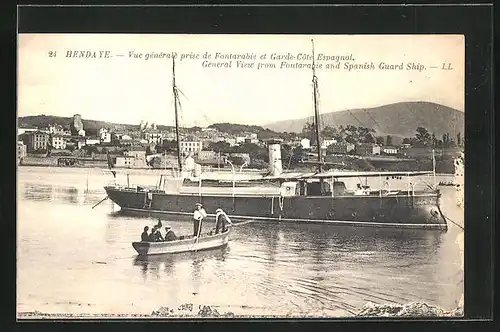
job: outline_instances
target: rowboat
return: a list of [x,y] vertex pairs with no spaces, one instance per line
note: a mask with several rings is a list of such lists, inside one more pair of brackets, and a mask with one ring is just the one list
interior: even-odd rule
[[214,249],[222,247],[228,244],[231,227],[228,227],[225,232],[216,234],[210,233],[201,234],[199,238],[197,239],[192,236],[183,236],[179,237],[179,240],[158,242],[134,242],[131,244],[140,256],[148,255],[169,254]]

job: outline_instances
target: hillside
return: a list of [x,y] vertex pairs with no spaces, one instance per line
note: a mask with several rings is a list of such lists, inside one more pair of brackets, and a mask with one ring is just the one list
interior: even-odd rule
[[[18,117],[18,126],[21,128],[25,128],[34,127],[43,128],[47,127],[52,124],[58,124],[64,126],[68,126],[72,123],[73,119],[72,117],[65,117],[41,115],[35,116]],[[135,125],[115,123],[108,122],[104,121],[83,119],[84,128],[87,133],[91,135],[96,134],[100,128],[109,128],[115,130],[138,130],[139,125]],[[170,126],[157,125],[157,129],[163,130],[172,127]]]
[[[259,126],[253,126],[228,123],[217,123],[209,126],[211,128],[215,128],[222,132],[235,135],[245,132],[252,132],[258,134],[259,138],[264,139],[279,136],[288,136],[282,133],[277,133],[268,129],[265,129]],[[18,120],[18,126],[21,128],[28,128],[32,127],[45,128],[52,124],[57,124],[68,127],[74,119],[71,117],[64,117],[41,115],[34,116],[20,117]],[[96,135],[100,128],[108,128],[119,131],[123,130],[128,131],[136,131],[139,129],[139,125],[122,124],[95,120],[89,120],[83,119],[84,128],[87,134],[92,135]],[[189,128],[183,128],[183,132],[190,132],[199,131],[201,127],[193,127]],[[156,127],[160,130],[172,129],[172,126],[159,125]]]
[[[378,135],[390,135],[404,137],[411,137],[415,135],[415,129],[420,126],[439,137],[445,133],[448,133],[453,136],[459,132],[464,133],[464,113],[452,108],[433,103],[425,102],[402,102],[373,108],[348,110],[320,114],[322,127],[328,125],[333,126],[348,125],[361,126],[375,129]],[[278,132],[301,132],[302,128],[306,122],[313,123],[313,116],[307,118],[275,122],[262,126]]]

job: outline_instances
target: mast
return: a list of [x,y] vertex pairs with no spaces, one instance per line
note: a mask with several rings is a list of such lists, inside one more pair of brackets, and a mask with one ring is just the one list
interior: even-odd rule
[[178,95],[175,82],[175,57],[173,58],[172,77],[172,86],[174,98],[175,120],[176,133],[177,147],[177,153],[179,169],[179,172],[182,172],[182,164],[180,148],[179,128],[178,121],[178,110],[177,106],[178,100]]
[[317,101],[317,89],[318,87],[317,78],[315,74],[315,62],[314,57],[315,59],[314,48],[314,42],[311,38],[312,46],[312,71],[313,75],[312,79],[313,85],[313,99],[314,103],[315,125],[315,130],[317,143],[318,153],[318,171],[321,172],[322,170],[322,162],[323,164],[321,149],[320,133],[319,124],[319,111]]

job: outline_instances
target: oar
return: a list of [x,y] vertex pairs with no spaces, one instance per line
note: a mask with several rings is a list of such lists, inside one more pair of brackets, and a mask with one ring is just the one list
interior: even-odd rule
[[[199,226],[197,232],[197,238],[195,240],[195,244],[197,244],[199,239],[201,229],[202,225],[203,218],[201,218],[200,221]],[[197,252],[197,248],[195,248],[195,252]]]
[[238,223],[232,223],[229,225],[233,226],[237,226],[246,224],[254,222],[256,222],[256,220],[249,220],[247,221],[246,221]]
[[108,196],[106,196],[106,197],[93,206],[92,209],[96,207],[96,206],[100,204],[107,199],[108,199]]

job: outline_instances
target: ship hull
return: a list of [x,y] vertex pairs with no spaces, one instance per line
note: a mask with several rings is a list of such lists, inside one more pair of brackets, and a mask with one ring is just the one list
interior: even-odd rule
[[138,191],[131,188],[125,189],[113,187],[105,187],[108,197],[115,203],[120,206],[123,212],[133,214],[162,215],[191,218],[195,203],[202,202],[210,217],[217,208],[222,208],[235,220],[254,220],[303,223],[318,223],[357,226],[438,229],[447,229],[447,224],[439,206],[439,193],[410,193],[400,192],[394,195],[380,196],[373,195],[367,196],[301,196],[281,197],[277,195],[240,195],[230,196],[222,195],[168,194],[161,192]]

